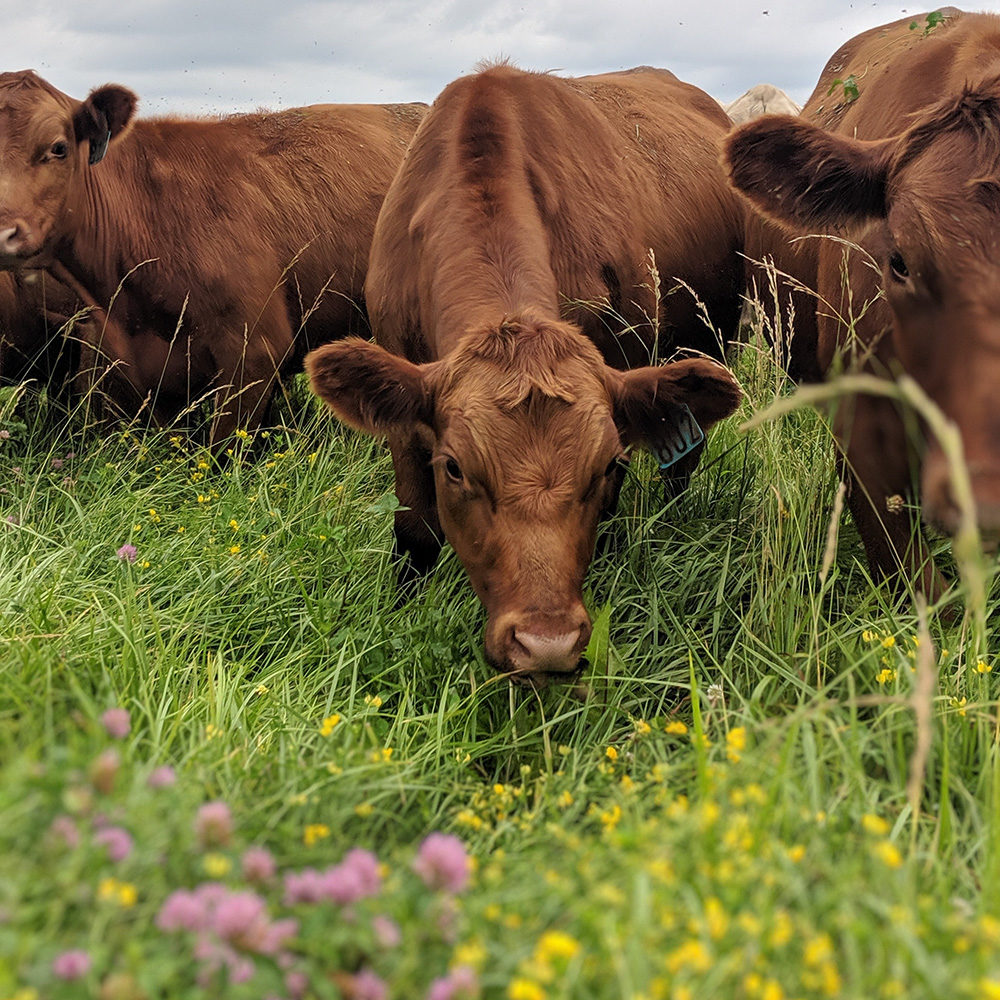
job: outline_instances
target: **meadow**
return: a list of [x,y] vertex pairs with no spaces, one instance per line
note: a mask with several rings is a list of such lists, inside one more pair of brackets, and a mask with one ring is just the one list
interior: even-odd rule
[[452,553],[412,595],[398,595],[391,552],[392,466],[382,446],[339,427],[299,385],[269,431],[237,437],[227,461],[218,464],[179,429],[99,427],[18,390],[4,390],[0,421],[0,995],[3,1000],[238,998],[694,1000],[704,998],[1000,998],[1000,761],[997,750],[996,664],[986,647],[994,577],[987,564],[985,625],[962,614],[966,592],[958,584],[947,621],[872,585],[850,517],[837,518],[838,485],[826,416],[807,407],[741,432],[744,421],[792,389],[757,338],[733,363],[747,393],[739,414],[715,430],[688,493],[666,507],[652,461],[634,459],[615,518],[604,526],[585,597],[596,622],[587,669],[577,684],[519,688],[494,673],[480,655],[481,611]]

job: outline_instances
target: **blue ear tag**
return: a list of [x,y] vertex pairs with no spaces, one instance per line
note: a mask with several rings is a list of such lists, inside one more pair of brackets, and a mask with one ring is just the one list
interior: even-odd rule
[[658,447],[651,450],[659,462],[660,471],[668,468],[690,453],[705,440],[705,435],[688,407],[683,404],[674,407],[670,418],[665,418]]

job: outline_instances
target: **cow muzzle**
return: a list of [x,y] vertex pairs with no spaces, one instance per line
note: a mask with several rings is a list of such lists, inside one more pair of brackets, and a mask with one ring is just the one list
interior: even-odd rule
[[[922,507],[925,520],[953,536],[961,525],[962,511],[955,494],[949,463],[941,450],[935,449],[925,457],[922,481]],[[977,523],[985,548],[990,551],[995,550],[1000,539],[1000,467],[987,466],[971,458],[967,464]]]
[[542,678],[567,678],[574,675],[584,666],[583,653],[589,641],[592,629],[589,616],[581,603],[566,611],[522,614],[510,613],[502,615],[487,630],[486,654],[493,666],[517,679],[536,680]]

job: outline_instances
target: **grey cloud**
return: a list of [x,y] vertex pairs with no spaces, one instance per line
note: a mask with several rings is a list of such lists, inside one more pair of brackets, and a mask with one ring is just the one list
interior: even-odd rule
[[833,3],[828,0],[761,0],[751,5],[744,0],[668,1],[653,5],[646,0],[491,0],[383,0],[247,0],[239,5],[206,4],[201,0],[91,0],[86,5],[64,0],[43,0],[4,24],[8,70],[34,66],[57,86],[80,98],[95,85],[115,79],[140,93],[143,113],[202,113],[328,101],[432,100],[445,84],[487,58],[507,56],[521,66],[583,75],[646,63],[666,67],[722,100],[731,100],[757,82],[774,82],[800,102],[809,95],[825,62],[838,46],[861,30],[908,14],[897,2]]

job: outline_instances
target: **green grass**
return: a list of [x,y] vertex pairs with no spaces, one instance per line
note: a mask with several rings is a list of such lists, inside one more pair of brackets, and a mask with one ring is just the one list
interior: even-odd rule
[[[472,963],[486,998],[1000,997],[1000,834],[995,671],[981,672],[968,624],[932,620],[919,642],[917,613],[870,583],[854,526],[843,517],[834,560],[822,574],[836,489],[831,434],[817,411],[801,410],[743,436],[738,425],[787,389],[763,352],[746,349],[736,369],[748,392],[741,414],[718,429],[687,495],[664,510],[651,462],[636,460],[585,593],[595,619],[594,661],[581,687],[513,688],[486,665],[479,649],[483,615],[452,553],[407,603],[397,602],[391,548],[392,467],[382,446],[343,430],[307,399],[294,400],[281,428],[235,446],[230,463],[218,468],[181,435],[84,429],[34,401],[8,411],[0,448],[0,998],[282,996],[282,973],[262,959],[250,984],[198,983],[189,947],[153,922],[167,894],[216,874],[236,888],[241,848],[264,844],[284,871],[329,865],[360,844],[387,864],[385,892],[352,915],[301,907],[293,954],[311,979],[306,997],[352,996],[338,974],[371,964],[399,998],[420,998],[451,962]],[[477,864],[471,887],[455,900],[427,896],[408,868],[416,846],[433,829],[459,834]],[[907,791],[917,733],[914,666],[924,651],[936,676],[928,732],[932,735],[915,815]],[[66,813],[85,831],[111,819],[133,833],[133,854],[115,866],[88,839],[71,849],[45,831]],[[111,742],[97,721],[106,708],[121,705],[132,715],[113,791],[95,791],[91,763]],[[237,833],[207,860],[191,829],[197,807],[216,798],[231,805]],[[94,961],[84,981],[57,983],[50,970],[55,954],[85,947]],[[367,919],[381,908],[401,925],[404,941],[394,949],[373,945]],[[134,906],[100,898],[109,876],[136,887]],[[153,793],[144,780],[161,763],[177,768],[178,785]],[[126,542],[138,550],[134,565],[115,556]],[[279,885],[264,894],[283,913]]]

